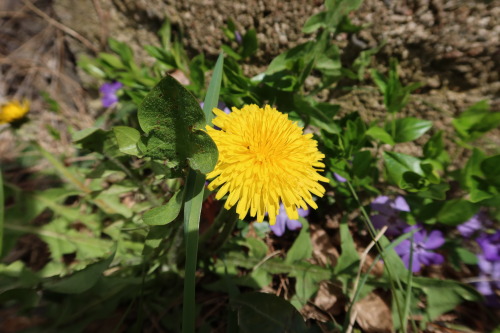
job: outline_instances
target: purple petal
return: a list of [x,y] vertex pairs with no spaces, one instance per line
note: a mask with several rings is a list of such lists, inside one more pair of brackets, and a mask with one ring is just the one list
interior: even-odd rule
[[432,252],[423,251],[417,254],[417,256],[420,262],[425,265],[438,264],[442,264],[444,261],[444,257],[440,254]]
[[404,240],[396,246],[395,247],[394,249],[397,254],[401,256],[408,254],[409,254],[410,250],[411,243],[410,240],[406,239]]
[[500,246],[499,246],[495,244],[491,243],[486,239],[487,240],[481,240],[483,241],[478,240],[478,243],[482,249],[484,255],[487,260],[493,261],[500,260]]
[[424,248],[429,250],[433,250],[438,248],[442,246],[445,242],[442,232],[438,230],[433,230],[429,235],[426,241],[425,240]]
[[419,229],[419,231],[418,231],[413,234],[413,238],[414,244],[423,244],[427,236],[427,232],[425,230],[421,229],[421,226],[412,226],[410,227],[405,229],[405,232],[407,232],[411,231],[415,229]]
[[103,106],[107,108],[112,106],[116,103],[118,102],[118,97],[114,95],[104,95],[101,100]]
[[468,238],[475,232],[481,229],[482,227],[482,223],[481,223],[479,214],[476,214],[470,219],[466,222],[458,226],[457,228],[461,235]]
[[389,201],[390,201],[389,197],[385,196],[379,196],[373,200],[370,206],[372,210],[377,211],[382,214],[385,215],[392,215],[394,214],[394,210],[390,206]]
[[[412,263],[412,267],[411,269],[413,273],[420,271],[420,266],[421,268],[420,262],[418,259],[418,258],[419,257],[414,255]],[[409,269],[410,257],[410,253],[407,253],[400,257],[405,265],[406,268]]]
[[373,225],[376,229],[382,229],[384,226],[389,225],[389,217],[385,215],[375,215],[370,217],[371,220]]
[[270,225],[270,228],[275,235],[279,237],[281,237],[284,233],[285,231],[286,217],[285,217],[280,214],[276,217],[276,222],[274,225]]
[[392,204],[391,203],[392,208],[393,208],[400,211],[410,212],[410,208],[405,199],[401,196],[397,196]]
[[297,220],[293,220],[287,219],[286,224],[287,229],[292,230],[296,230],[301,228],[302,226],[302,224]]
[[334,173],[334,176],[336,180],[342,183],[344,183],[348,180],[347,179],[343,177],[336,173]]
[[235,32],[235,39],[238,44],[242,44],[243,40],[241,35],[240,32],[236,31]]
[[303,217],[307,217],[309,214],[309,210],[305,210],[301,208],[299,208],[298,211],[299,216]]
[[492,262],[488,261],[484,256],[485,255],[479,255],[477,256],[478,260],[478,266],[482,273],[487,274],[491,274],[493,270],[493,266]]
[[480,281],[476,282],[475,285],[476,289],[482,294],[486,296],[491,295],[493,295],[493,290],[492,290],[490,282],[487,280],[490,279],[486,276],[482,275],[478,278],[480,278]]

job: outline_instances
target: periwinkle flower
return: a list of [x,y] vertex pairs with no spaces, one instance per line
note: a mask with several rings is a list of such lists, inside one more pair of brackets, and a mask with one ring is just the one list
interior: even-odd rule
[[[413,256],[411,269],[413,273],[421,270],[421,265],[427,266],[433,264],[442,264],[444,261],[444,257],[440,254],[431,251],[440,247],[444,244],[445,240],[441,231],[435,230],[429,233],[420,227],[416,227],[420,229],[413,234],[413,245],[411,240],[407,239],[404,240],[394,248],[396,252],[401,258],[407,269],[409,269],[411,256]],[[405,229],[405,232],[409,232],[415,228],[414,226]]]
[[487,213],[481,212],[477,214],[476,214],[467,221],[457,226],[457,229],[462,236],[468,238],[470,238],[475,232],[480,231],[483,227],[487,226],[492,223],[491,222],[488,218],[486,214]]
[[394,236],[401,234],[402,232],[408,225],[404,220],[399,217],[399,212],[409,212],[410,209],[406,201],[402,196],[398,196],[393,200],[386,196],[378,196],[371,204],[371,209],[378,212],[378,214],[371,216],[371,221],[376,229],[381,229],[386,225],[388,228],[385,235]]
[[500,290],[500,261],[493,261],[487,260],[485,256],[481,254],[477,256],[479,261],[478,263],[480,270],[480,274],[478,278],[477,282],[474,283],[476,288],[479,292],[485,296],[487,306],[488,305],[497,307],[500,306],[500,300],[495,292],[495,288]]
[[334,177],[338,182],[343,183],[347,182],[347,179],[343,177],[336,173],[334,173]]
[[235,35],[235,39],[237,43],[241,45],[243,42],[242,36],[240,32],[239,31],[235,31],[234,33]]
[[[276,222],[274,225],[270,225],[270,228],[276,236],[280,237],[285,233],[285,229],[292,230],[296,230],[302,227],[302,224],[297,220],[290,219],[287,214],[284,205],[280,203],[280,209],[279,213],[276,217]],[[306,217],[310,212],[299,207],[298,211],[298,215],[302,217]]]
[[496,233],[492,234],[484,234],[477,238],[476,240],[483,252],[485,259],[491,261],[500,261],[500,229]]
[[118,102],[118,100],[117,91],[123,87],[123,84],[120,82],[107,82],[109,83],[104,83],[99,89],[102,94],[102,105],[107,108],[112,106]]
[[[219,109],[223,111],[227,114],[231,113],[231,110],[227,107],[225,103],[221,101],[219,101],[217,107]],[[200,102],[200,106],[203,110],[204,104],[204,102]]]

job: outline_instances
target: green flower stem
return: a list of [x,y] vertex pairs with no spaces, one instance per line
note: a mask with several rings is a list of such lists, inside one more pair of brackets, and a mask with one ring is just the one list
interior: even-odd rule
[[203,199],[205,176],[194,171],[190,170],[187,178],[184,211],[184,225],[186,252],[184,287],[183,310],[183,320],[182,333],[194,333],[195,329],[196,308],[195,299],[195,290],[197,258],[198,250],[199,228],[200,216]]

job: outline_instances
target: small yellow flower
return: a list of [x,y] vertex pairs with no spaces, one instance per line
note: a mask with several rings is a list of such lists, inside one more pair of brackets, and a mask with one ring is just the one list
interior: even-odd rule
[[22,118],[29,110],[30,103],[26,100],[23,100],[22,104],[15,100],[7,103],[1,106],[0,113],[0,124],[10,123]]
[[302,128],[290,120],[288,116],[267,105],[263,109],[253,104],[239,109],[233,108],[229,115],[214,107],[215,118],[212,123],[221,129],[220,131],[207,125],[207,131],[218,147],[219,159],[214,170],[207,175],[208,179],[216,178],[207,186],[211,191],[221,186],[215,198],[220,199],[229,192],[224,208],[229,209],[237,203],[236,209],[240,219],[244,218],[249,210],[252,217],[257,217],[257,221],[262,222],[266,212],[268,212],[270,224],[274,224],[282,201],[289,219],[299,219],[297,208],[307,209],[307,204],[316,210],[317,206],[313,199],[311,193],[321,197],[326,191],[319,181],[328,182],[328,179],[318,174],[326,166],[320,162],[325,156],[318,151],[316,141],[312,139],[312,134],[303,134]]

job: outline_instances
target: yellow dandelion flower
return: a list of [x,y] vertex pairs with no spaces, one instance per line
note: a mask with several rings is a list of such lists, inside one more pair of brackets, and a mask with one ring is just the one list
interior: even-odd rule
[[22,104],[15,100],[7,103],[1,106],[0,111],[0,124],[10,123],[22,118],[29,110],[30,103],[26,100],[23,100]]
[[270,224],[274,224],[282,202],[290,219],[299,219],[297,208],[307,209],[307,204],[316,210],[317,206],[313,199],[311,193],[321,197],[326,191],[319,181],[328,182],[329,180],[317,173],[326,166],[320,162],[325,156],[318,151],[316,141],[312,139],[312,134],[303,134],[302,128],[290,120],[288,116],[267,105],[263,109],[253,104],[239,109],[233,108],[231,113],[227,114],[216,108],[213,111],[216,116],[212,121],[220,130],[207,126],[207,131],[218,147],[219,159],[214,170],[207,175],[207,179],[213,179],[208,187],[211,191],[221,186],[215,198],[220,199],[229,192],[224,208],[229,209],[237,204],[236,210],[242,220],[250,210],[251,217],[257,217],[257,221],[262,222],[268,212]]

